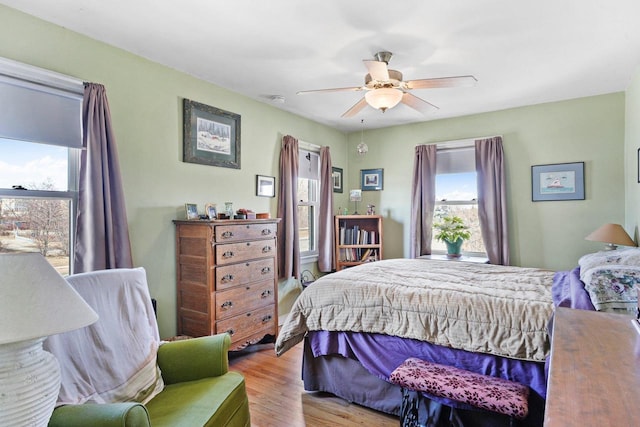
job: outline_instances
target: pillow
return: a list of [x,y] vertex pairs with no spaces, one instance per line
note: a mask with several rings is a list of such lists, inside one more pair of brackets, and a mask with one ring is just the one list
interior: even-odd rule
[[607,251],[602,251],[582,256],[579,260],[579,264],[581,271],[580,277],[584,282],[584,275],[589,270],[596,267],[603,267],[611,265],[630,265],[640,267],[640,248],[622,248],[617,250]]
[[640,284],[640,267],[624,265],[610,265],[601,267],[592,268],[583,272],[583,280],[586,289],[596,310],[603,311],[608,311],[625,310],[633,313],[636,309],[638,300],[635,286]]
[[141,268],[129,269],[112,269],[72,275],[66,279],[71,285],[99,315],[99,320],[92,325],[81,329],[49,337],[45,342],[45,349],[55,355],[61,367],[61,385],[57,405],[91,403],[138,402],[145,404],[161,391],[164,385],[156,360],[159,343],[159,333],[147,285],[145,269]]

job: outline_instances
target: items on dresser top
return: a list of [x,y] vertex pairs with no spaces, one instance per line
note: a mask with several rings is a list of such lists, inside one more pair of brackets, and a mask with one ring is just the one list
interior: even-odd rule
[[190,221],[174,221],[176,228],[178,335],[201,336],[225,332],[231,335],[231,350],[239,350],[268,336],[277,336],[277,246],[276,235],[279,219],[258,220]]

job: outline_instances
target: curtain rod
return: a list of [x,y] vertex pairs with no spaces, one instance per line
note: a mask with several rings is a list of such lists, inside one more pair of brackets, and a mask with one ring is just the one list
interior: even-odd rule
[[60,90],[63,90],[77,94],[83,95],[84,82],[74,77],[63,74],[5,58],[0,56],[0,75],[30,83],[35,83]]
[[300,140],[298,140],[298,142],[299,148],[316,151],[320,151],[321,146],[304,141]]
[[493,135],[489,136],[473,137],[455,140],[451,140],[431,142],[425,143],[425,145],[436,145],[440,148],[447,150],[456,149],[461,149],[466,148],[475,142],[476,140],[500,137],[502,138],[502,135]]

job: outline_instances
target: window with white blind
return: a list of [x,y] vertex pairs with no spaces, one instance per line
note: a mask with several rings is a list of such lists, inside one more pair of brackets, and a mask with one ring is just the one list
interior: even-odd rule
[[300,253],[301,259],[318,256],[318,233],[317,233],[319,209],[320,173],[320,168],[319,153],[304,149],[299,149],[299,164],[298,191],[298,225],[299,233]]
[[0,58],[0,252],[40,252],[63,275],[70,274],[71,256],[73,252],[73,228],[78,194],[78,178],[80,151],[82,144],[82,110],[83,82],[62,75]]
[[[442,217],[452,215],[461,217],[466,225],[470,227],[471,238],[463,243],[462,252],[468,255],[486,255],[486,250],[482,239],[478,215],[477,192],[477,177],[475,161],[475,147],[472,143],[455,146],[438,148],[437,154],[436,189],[436,201],[434,215],[434,224],[439,222]],[[447,252],[445,243],[432,238],[432,252],[438,254]]]

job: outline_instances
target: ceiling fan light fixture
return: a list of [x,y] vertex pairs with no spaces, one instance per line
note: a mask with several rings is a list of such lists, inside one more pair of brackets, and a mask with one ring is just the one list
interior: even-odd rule
[[393,88],[380,88],[369,91],[365,93],[365,98],[368,104],[374,108],[379,109],[384,112],[384,111],[395,106],[401,101],[403,94],[401,90]]

